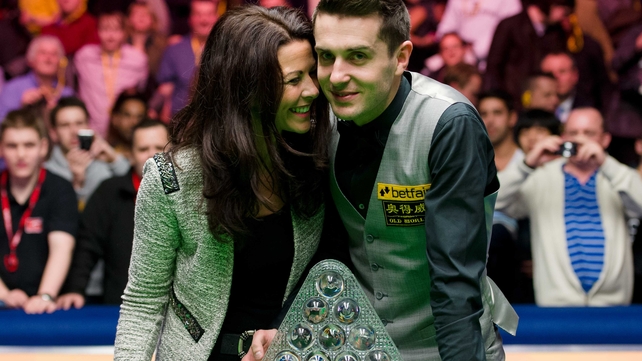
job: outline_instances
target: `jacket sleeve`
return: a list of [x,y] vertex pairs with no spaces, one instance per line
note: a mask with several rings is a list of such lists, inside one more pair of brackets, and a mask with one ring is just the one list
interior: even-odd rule
[[124,293],[116,335],[114,360],[150,360],[155,350],[162,322],[176,263],[176,253],[180,243],[180,234],[175,214],[171,204],[171,195],[165,194],[158,168],[153,159],[149,159],[145,165],[143,179],[140,186],[136,202],[134,236],[131,262],[129,272],[129,280]]
[[432,185],[425,199],[426,211],[425,219],[427,250],[431,281],[430,301],[435,319],[436,339],[442,361],[485,361],[485,352],[479,319],[483,312],[480,280],[485,268],[487,248],[487,233],[485,220],[484,197],[497,189],[496,172],[493,149],[481,120],[472,107],[459,103],[451,106],[442,114],[434,133],[429,158],[429,167],[432,180]]
[[611,184],[614,190],[618,192],[621,198],[628,217],[638,218],[642,218],[642,179],[636,170],[620,163],[609,155],[600,169]]
[[515,219],[520,219],[528,216],[521,190],[527,178],[534,170],[525,165],[523,161],[515,164],[511,164],[498,176],[500,184],[500,188],[496,202],[495,210],[503,213]]

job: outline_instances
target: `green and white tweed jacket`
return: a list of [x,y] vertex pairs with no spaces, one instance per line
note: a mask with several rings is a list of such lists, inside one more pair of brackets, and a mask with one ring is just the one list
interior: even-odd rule
[[[145,163],[144,176],[137,197],[133,246],[128,282],[123,297],[115,344],[115,360],[150,360],[157,350],[156,360],[207,360],[216,341],[227,310],[234,259],[233,242],[221,242],[215,239],[209,231],[202,194],[202,176],[200,160],[195,150],[182,150],[173,157],[174,165],[161,152]],[[283,301],[289,296],[318,247],[323,225],[324,212],[322,208],[314,217],[304,220],[292,214],[295,254]],[[257,275],[257,281],[261,281],[263,275]]]

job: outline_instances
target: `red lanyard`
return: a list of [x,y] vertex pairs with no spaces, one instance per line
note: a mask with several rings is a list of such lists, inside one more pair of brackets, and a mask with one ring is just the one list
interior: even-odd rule
[[3,218],[9,244],[10,253],[4,257],[4,264],[6,269],[12,273],[17,271],[19,263],[16,250],[20,242],[26,220],[29,218],[40,196],[41,188],[46,176],[46,170],[42,168],[40,170],[38,181],[29,199],[28,207],[24,212],[20,220],[16,233],[13,232],[11,213],[7,188],[8,172],[4,171],[0,177],[0,193]]
[[134,201],[136,201],[136,198],[138,190],[140,186],[141,181],[141,177],[140,177],[134,172],[132,172],[132,181],[135,192]]

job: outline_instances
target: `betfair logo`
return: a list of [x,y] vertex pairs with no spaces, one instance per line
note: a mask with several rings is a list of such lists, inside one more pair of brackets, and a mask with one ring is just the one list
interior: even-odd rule
[[378,183],[378,200],[412,201],[423,200],[427,192],[430,188],[432,184],[414,185],[401,185]]

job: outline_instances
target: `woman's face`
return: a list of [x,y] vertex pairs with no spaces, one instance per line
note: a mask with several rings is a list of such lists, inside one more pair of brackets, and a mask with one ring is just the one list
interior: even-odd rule
[[147,32],[151,30],[153,24],[153,20],[152,15],[146,5],[134,5],[131,9],[128,20],[132,29],[136,32]]
[[313,102],[319,95],[318,82],[316,76],[316,62],[313,56],[312,48],[309,42],[304,40],[296,40],[278,48],[277,54],[283,77],[283,95],[276,114],[276,127],[279,132],[287,131],[302,134],[309,131],[311,124],[311,106]]

